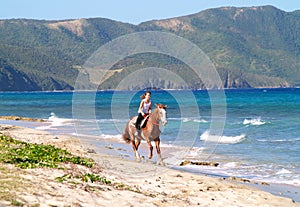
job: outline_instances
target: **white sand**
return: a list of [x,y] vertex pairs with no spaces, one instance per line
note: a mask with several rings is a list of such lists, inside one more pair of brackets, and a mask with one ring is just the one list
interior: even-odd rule
[[[28,142],[50,144],[67,150],[77,155],[92,157],[99,165],[101,169],[90,172],[90,169],[75,165],[68,165],[66,170],[51,169],[45,168],[22,170],[17,168],[12,165],[5,165],[11,174],[19,176],[23,187],[14,190],[17,199],[27,206],[33,206],[39,204],[39,206],[86,206],[90,207],[95,206],[158,206],[220,206],[225,207],[240,206],[255,207],[268,206],[273,207],[278,206],[287,207],[300,206],[300,203],[295,203],[291,199],[277,196],[271,194],[248,186],[218,178],[197,175],[173,170],[150,163],[139,163],[103,154],[87,153],[87,148],[93,148],[90,144],[83,143],[78,138],[63,136],[57,136],[41,131],[20,127],[0,125],[0,132],[8,134],[17,139]],[[67,182],[60,183],[54,179],[67,173],[75,173],[77,172],[93,173],[105,177],[113,182],[113,185],[108,185],[98,182],[93,183],[77,180],[73,183]],[[5,206],[9,203],[5,201],[0,201],[0,207]]]

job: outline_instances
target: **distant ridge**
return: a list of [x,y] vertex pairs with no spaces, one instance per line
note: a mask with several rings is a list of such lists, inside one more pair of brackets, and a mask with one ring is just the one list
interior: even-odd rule
[[[185,38],[199,46],[209,57],[217,69],[222,80],[225,88],[281,87],[300,87],[300,11],[286,12],[271,6],[237,8],[233,7],[224,7],[206,10],[198,13],[169,19],[149,21],[136,25],[101,18],[79,19],[54,21],[19,19],[0,20],[0,73],[0,91],[73,90],[78,73],[87,58],[102,45],[119,36],[141,31],[167,31]],[[157,81],[149,80],[149,87],[172,89],[190,88],[195,89],[205,88],[201,80],[197,79],[191,70],[183,63],[171,57],[156,54],[141,54],[123,60],[114,66],[111,73],[107,74],[104,81],[99,85],[99,89],[114,89],[120,81],[129,73],[141,68],[150,67],[166,68],[173,71],[185,80],[188,86],[170,84],[164,81]],[[145,86],[137,86],[129,89],[139,89]]]

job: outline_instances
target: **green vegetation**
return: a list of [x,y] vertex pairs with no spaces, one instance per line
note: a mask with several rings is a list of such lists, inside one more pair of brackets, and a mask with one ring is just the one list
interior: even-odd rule
[[60,177],[58,177],[55,179],[59,182],[62,182],[70,180],[71,182],[73,178],[74,179],[78,179],[82,181],[83,182],[97,182],[97,181],[105,184],[110,185],[111,183],[112,182],[104,177],[101,177],[92,173],[88,173],[75,175],[75,176],[70,173],[68,174],[66,174]]
[[[99,172],[99,170],[92,159],[84,158],[73,155],[67,151],[51,145],[35,144],[25,142],[14,139],[9,136],[0,133],[0,201],[7,201],[13,206],[24,206],[26,202],[18,196],[18,192],[24,192],[22,191],[30,192],[34,189],[43,191],[43,189],[35,189],[38,187],[30,180],[23,177],[28,173],[23,169],[42,168],[52,168],[61,170],[68,173],[60,177],[56,177],[55,180],[59,182],[64,182],[65,180],[67,184],[82,186],[81,183],[92,183],[96,182],[102,184],[111,186],[112,182],[106,178],[91,172]],[[86,167],[86,169],[90,169],[91,173],[88,173],[83,170],[82,172],[75,166],[75,172],[73,171],[74,165],[70,170],[67,164],[69,163]],[[91,190],[96,190],[98,189],[87,184],[87,188]],[[10,167],[5,164],[12,164],[17,167]],[[39,204],[33,204],[30,206],[39,206]]]
[[16,166],[24,169],[29,168],[47,167],[54,168],[58,168],[60,163],[70,163],[77,164],[89,167],[93,167],[94,163],[93,160],[76,156],[74,156],[70,153],[66,151],[51,145],[35,144],[19,141],[5,135],[0,135],[0,163],[6,163],[15,164]]
[[[68,185],[72,190],[76,185],[76,188],[81,188],[85,191],[101,191],[113,188],[120,190],[127,190],[139,193],[142,193],[138,187],[132,187],[123,183],[114,183],[105,177],[98,174],[100,170],[93,160],[76,156],[73,155],[65,150],[50,145],[36,144],[28,143],[14,139],[9,136],[0,133],[0,201],[7,201],[12,206],[27,206],[26,201],[19,196],[20,192],[28,192],[37,193],[38,190],[41,193],[46,193],[42,186],[37,186],[29,179],[24,178],[28,172],[23,169],[38,168],[52,168],[60,170],[66,174],[55,178],[56,181]],[[40,206],[39,202],[34,204],[30,204],[30,206]],[[74,166],[63,165],[68,163],[75,164]],[[75,166],[78,165],[85,166],[85,168],[79,168]],[[18,167],[8,166],[8,163]],[[105,185],[108,187],[101,187]],[[95,183],[92,186],[91,183]]]
[[[189,40],[199,46],[210,58],[219,73],[225,87],[231,88],[250,87],[277,87],[300,86],[300,75],[299,71],[300,65],[300,18],[299,11],[285,12],[271,6],[241,8],[229,7],[206,10],[192,15],[170,19],[145,22],[138,25],[134,25],[101,18],[58,21],[47,21],[22,19],[0,20],[0,82],[1,80],[0,91],[27,90],[73,90],[78,73],[85,61],[102,45],[117,37],[139,31],[165,31],[173,33]],[[129,57],[116,64],[112,69],[122,69],[122,72],[111,73],[111,77],[98,87],[104,89],[114,89],[121,79],[133,71],[146,67],[163,67],[177,74],[185,80],[190,88],[200,88],[204,87],[201,81],[194,79],[193,71],[173,58],[160,56],[142,54],[133,57]],[[179,88],[184,87],[163,82],[151,82],[158,88]]]

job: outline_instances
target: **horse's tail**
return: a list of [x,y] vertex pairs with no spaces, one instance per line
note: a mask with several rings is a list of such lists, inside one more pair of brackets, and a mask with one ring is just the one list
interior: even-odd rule
[[122,136],[124,141],[127,143],[130,143],[131,140],[129,135],[128,132],[125,131]]
[[129,122],[128,122],[125,129],[124,133],[122,135],[123,140],[127,143],[130,143],[131,140],[130,137],[128,130],[129,130]]

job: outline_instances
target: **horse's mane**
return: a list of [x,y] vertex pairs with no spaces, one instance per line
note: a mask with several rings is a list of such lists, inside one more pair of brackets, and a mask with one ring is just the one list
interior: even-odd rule
[[159,109],[164,108],[162,109],[166,110],[167,106],[163,104],[159,103],[160,104],[155,104],[156,108],[154,109],[153,113],[151,113],[150,117],[155,118],[155,120],[158,115]]

